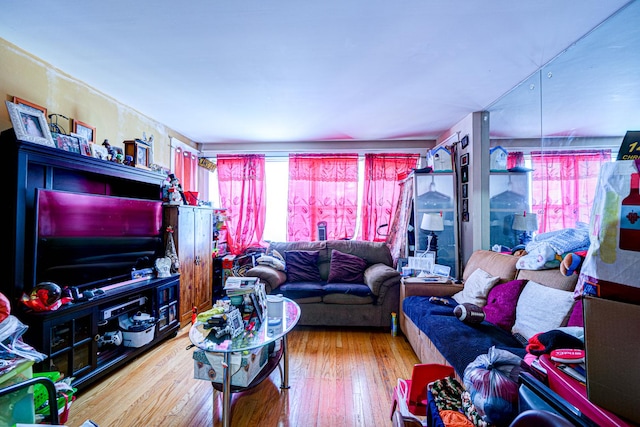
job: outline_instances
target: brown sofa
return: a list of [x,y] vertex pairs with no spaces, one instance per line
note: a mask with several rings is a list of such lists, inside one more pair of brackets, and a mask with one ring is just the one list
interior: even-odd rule
[[[342,240],[330,240],[326,241],[272,242],[266,252],[268,254],[274,250],[284,257],[287,251],[319,251],[317,264],[321,280],[313,283],[289,283],[286,271],[281,271],[266,265],[258,265],[248,270],[246,275],[260,278],[264,282],[267,294],[281,294],[296,301],[302,307],[299,325],[391,327],[391,312],[397,313],[399,308],[400,274],[393,266],[393,262],[389,249],[385,243],[377,242]],[[327,284],[331,262],[331,255],[334,250],[347,254],[355,255],[365,260],[364,284]],[[359,292],[354,293],[354,288],[359,286]]]
[[[463,274],[463,282],[479,267],[492,276],[500,276],[499,283],[505,283],[512,280],[518,279],[534,281],[542,285],[557,289],[572,291],[575,287],[577,280],[577,274],[569,277],[563,276],[558,269],[542,270],[516,270],[517,257],[486,250],[478,250],[473,253],[465,266]],[[399,321],[400,327],[419,359],[421,363],[434,363],[451,365],[429,338],[401,309],[399,313]],[[401,295],[401,301],[410,296],[451,296],[462,289],[463,285],[417,284],[403,284]],[[467,343],[451,337],[449,344],[456,347],[456,351],[465,352]],[[458,379],[461,380],[462,373],[459,368],[456,371]],[[437,321],[442,319],[433,318],[428,321]]]

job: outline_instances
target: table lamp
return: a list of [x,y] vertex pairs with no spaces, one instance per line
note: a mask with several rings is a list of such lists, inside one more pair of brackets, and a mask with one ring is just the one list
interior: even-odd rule
[[422,218],[420,229],[431,232],[428,235],[427,251],[435,252],[437,258],[437,236],[434,231],[444,231],[444,223],[441,214],[435,213],[425,213]]
[[533,213],[527,213],[526,211],[522,214],[515,214],[513,222],[512,229],[515,230],[519,238],[520,244],[526,245],[527,243],[531,241],[531,232],[538,230],[537,215]]

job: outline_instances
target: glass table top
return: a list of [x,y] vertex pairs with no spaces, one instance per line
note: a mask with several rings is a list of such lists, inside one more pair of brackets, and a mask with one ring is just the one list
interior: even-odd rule
[[275,341],[290,332],[297,323],[300,317],[300,306],[289,298],[283,298],[283,314],[282,318],[269,318],[256,329],[252,330],[245,330],[239,335],[232,339],[229,334],[217,339],[215,333],[212,329],[205,329],[205,323],[198,321],[191,328],[189,332],[189,337],[192,343],[197,347],[205,351],[225,353],[232,352],[239,352],[260,347]]

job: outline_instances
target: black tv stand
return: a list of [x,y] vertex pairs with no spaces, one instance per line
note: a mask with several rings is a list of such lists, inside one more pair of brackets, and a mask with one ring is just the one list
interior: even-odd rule
[[[125,363],[157,343],[176,334],[180,325],[178,320],[180,276],[144,279],[140,282],[113,287],[89,300],[72,304],[51,312],[30,312],[19,301],[23,293],[29,294],[36,284],[35,274],[37,267],[34,252],[37,189],[60,190],[70,192],[160,201],[162,196],[161,188],[166,177],[159,172],[115,163],[34,143],[17,141],[12,128],[0,133],[0,142],[3,146],[4,166],[1,170],[4,193],[8,199],[9,222],[5,232],[10,233],[2,239],[4,252],[14,255],[2,258],[0,269],[6,277],[0,283],[0,291],[11,300],[11,312],[28,326],[24,341],[49,357],[33,367],[35,371],[60,371],[66,376],[75,378],[73,386],[82,388]],[[118,317],[100,318],[102,312],[112,306],[117,306],[136,298],[144,300],[143,305],[127,306],[118,315],[145,312],[158,319],[152,340],[137,347],[129,347],[99,344],[100,337],[114,328]],[[92,289],[98,286],[91,283],[80,290]]]

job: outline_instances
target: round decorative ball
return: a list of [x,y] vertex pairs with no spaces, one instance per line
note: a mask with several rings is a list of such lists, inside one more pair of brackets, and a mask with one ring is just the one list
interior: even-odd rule
[[480,323],[485,319],[485,314],[482,308],[476,305],[468,303],[464,303],[456,306],[453,311],[455,316],[460,320],[466,323]]

